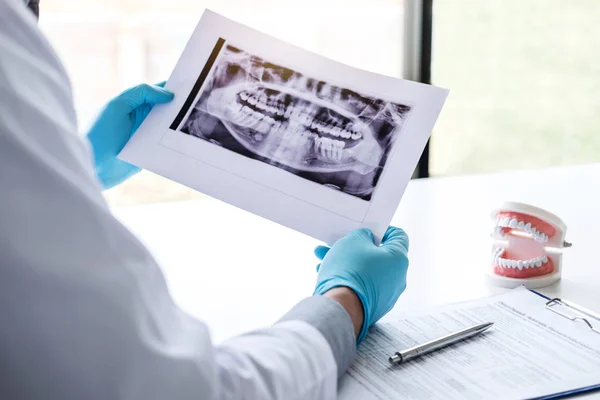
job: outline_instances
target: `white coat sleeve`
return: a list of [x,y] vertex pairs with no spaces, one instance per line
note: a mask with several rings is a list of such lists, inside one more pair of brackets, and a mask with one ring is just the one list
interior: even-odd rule
[[307,298],[271,327],[234,338],[217,347],[213,345],[206,326],[178,309],[171,298],[160,269],[142,244],[113,217],[102,196],[85,143],[78,136],[70,86],[65,71],[21,0],[0,0],[0,372],[0,399],[100,399],[191,400],[250,399],[323,400],[336,398],[337,379],[352,360],[355,351],[352,325],[348,316],[337,303],[322,297]]

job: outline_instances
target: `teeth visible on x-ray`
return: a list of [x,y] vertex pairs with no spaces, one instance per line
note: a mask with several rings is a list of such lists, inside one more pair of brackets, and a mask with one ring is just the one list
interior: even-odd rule
[[[188,120],[186,126],[190,134],[215,140],[212,136],[227,135],[218,129],[224,128],[230,136],[224,140],[231,144],[231,138],[235,139],[246,151],[256,155],[262,161],[286,166],[303,172],[303,176],[321,183],[369,199],[384,165],[385,157],[411,107],[370,97],[311,78],[293,70],[271,63],[229,45],[220,58],[205,92],[196,105],[196,118],[215,118],[222,124],[217,126],[211,121],[214,131],[198,132],[199,124]],[[308,174],[315,174],[313,179]]]

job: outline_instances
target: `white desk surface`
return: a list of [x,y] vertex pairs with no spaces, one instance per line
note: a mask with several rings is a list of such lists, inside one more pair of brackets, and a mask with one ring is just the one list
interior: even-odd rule
[[[532,204],[557,214],[567,225],[567,240],[574,245],[564,252],[562,281],[539,291],[550,297],[563,297],[594,311],[600,312],[600,266],[596,251],[600,246],[600,163],[592,165],[487,175],[413,180],[409,185],[392,223],[406,230],[410,238],[408,286],[392,313],[401,313],[405,310],[483,297],[504,290],[486,285],[482,271],[490,264],[491,210],[504,201],[518,201]],[[311,295],[315,285],[317,260],[312,252],[318,241],[213,199],[203,199],[187,202],[162,204],[115,209],[115,213],[147,244],[162,266],[174,297],[182,308],[209,324],[216,342],[239,333],[271,324],[302,298]]]

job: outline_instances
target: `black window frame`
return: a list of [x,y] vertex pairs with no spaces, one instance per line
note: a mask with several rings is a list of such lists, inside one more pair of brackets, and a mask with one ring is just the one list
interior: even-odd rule
[[[431,84],[431,69],[432,47],[433,2],[434,0],[421,0],[421,14],[420,12],[421,19],[420,24],[419,57],[420,59],[419,64],[417,81],[427,84]],[[428,178],[430,175],[429,165],[430,167],[430,140],[428,140],[417,165],[414,177],[415,179],[424,178]]]

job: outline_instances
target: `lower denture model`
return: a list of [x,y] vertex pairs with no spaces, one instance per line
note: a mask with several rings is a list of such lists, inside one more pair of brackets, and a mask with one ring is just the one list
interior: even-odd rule
[[562,249],[572,245],[565,241],[566,229],[566,224],[555,215],[545,210],[527,204],[512,202],[507,202],[500,208],[493,212],[492,217],[495,222],[492,235],[494,242],[492,249],[492,264],[488,276],[490,282],[495,285],[507,288],[514,288],[522,285],[529,289],[544,287],[553,284],[561,278],[562,260]]

